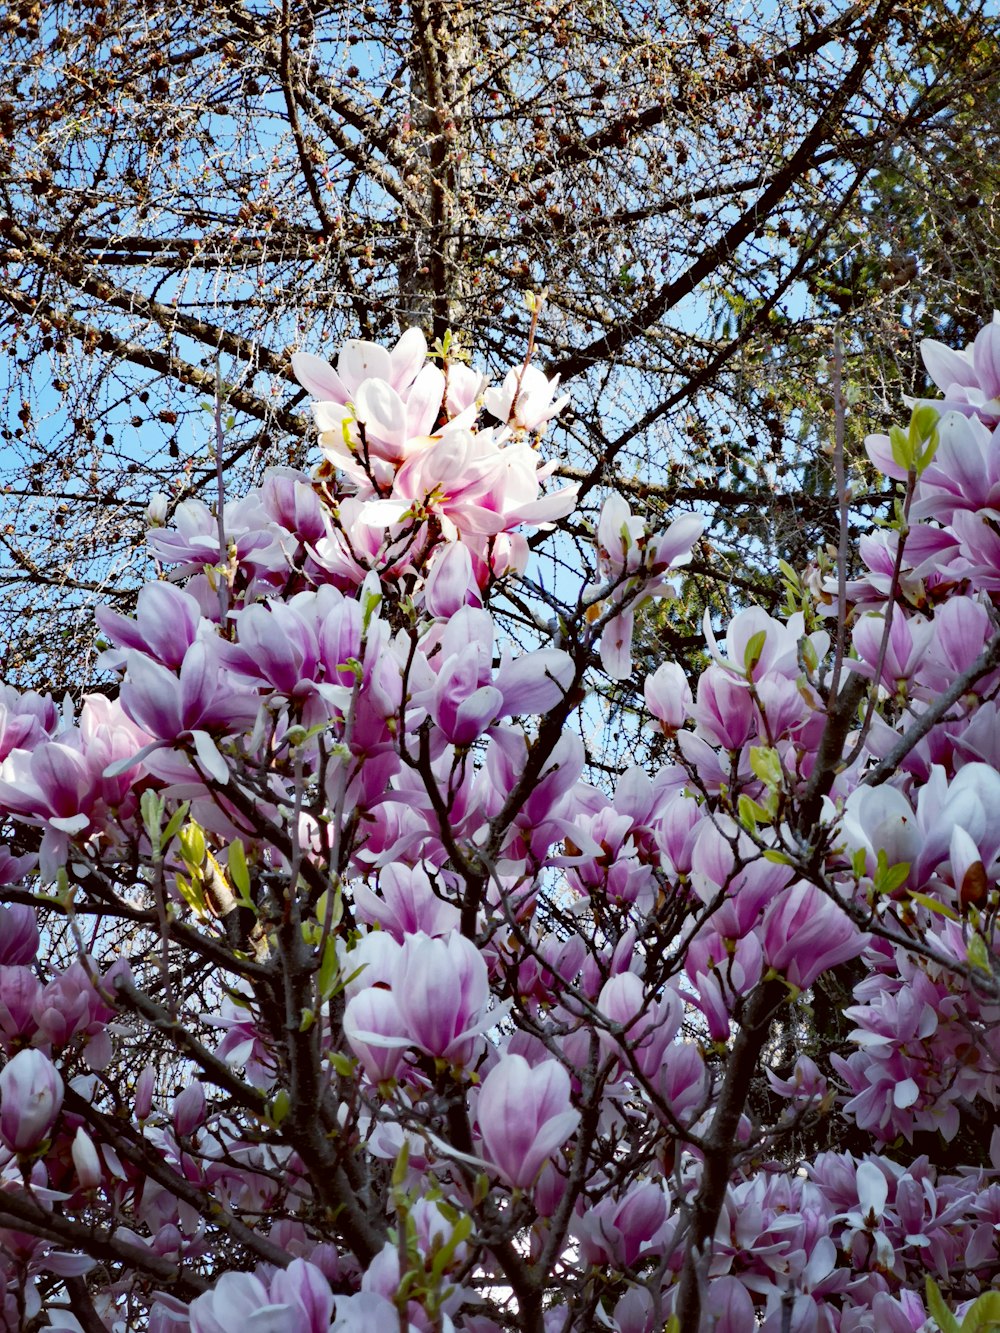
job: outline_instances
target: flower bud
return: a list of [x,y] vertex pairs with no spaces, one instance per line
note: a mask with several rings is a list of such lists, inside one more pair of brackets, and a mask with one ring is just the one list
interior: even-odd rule
[[35,1049],[24,1049],[14,1056],[0,1072],[0,1137],[9,1148],[18,1153],[29,1152],[37,1147],[48,1135],[60,1111],[64,1094],[63,1080],[47,1056]]
[[0,909],[0,966],[25,965],[33,962],[37,952],[39,941],[36,913],[29,905],[11,904]]
[[151,1112],[155,1080],[155,1071],[151,1065],[147,1065],[142,1071],[136,1082],[134,1102],[135,1115],[140,1122],[148,1119]]
[[81,1126],[77,1131],[72,1145],[71,1154],[81,1188],[87,1190],[96,1188],[100,1183],[102,1174],[100,1158],[92,1141]]
[[205,1095],[203,1085],[196,1080],[174,1099],[172,1114],[174,1128],[179,1137],[190,1136],[205,1120]]

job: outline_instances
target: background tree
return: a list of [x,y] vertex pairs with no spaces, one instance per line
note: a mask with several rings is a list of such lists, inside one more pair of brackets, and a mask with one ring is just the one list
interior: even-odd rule
[[[711,500],[719,517],[693,569],[713,586],[753,600],[772,591],[753,571],[763,543],[798,555],[830,528],[831,496],[812,459],[825,404],[792,402],[801,367],[830,352],[829,320],[849,310],[863,362],[905,287],[865,281],[837,304],[841,268],[865,245],[892,279],[911,261],[909,229],[940,229],[942,173],[967,200],[987,155],[978,138],[994,98],[996,21],[987,3],[734,6],[709,0],[612,5],[330,4],[74,3],[5,5],[4,19],[0,284],[10,376],[6,393],[3,612],[9,670],[22,681],[83,682],[93,674],[89,608],[96,599],[131,596],[150,485],[178,500],[215,490],[217,453],[225,476],[305,456],[310,423],[287,373],[291,349],[332,347],[345,335],[380,336],[416,320],[433,337],[451,328],[500,363],[526,346],[525,290],[548,288],[535,357],[572,383],[576,413],[559,446],[585,497],[612,480],[654,508]],[[936,288],[923,284],[928,310],[945,307],[955,282],[977,289],[966,259],[942,238]],[[222,446],[209,412],[223,381]]]

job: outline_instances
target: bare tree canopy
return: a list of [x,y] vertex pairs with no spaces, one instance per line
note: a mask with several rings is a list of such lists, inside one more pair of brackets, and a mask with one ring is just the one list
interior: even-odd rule
[[[311,423],[288,368],[291,351],[331,349],[346,336],[382,338],[414,322],[439,339],[448,329],[501,361],[524,353],[528,322],[522,293],[547,288],[535,356],[571,386],[575,411],[561,443],[565,471],[590,491],[611,480],[658,507],[708,500],[715,505],[716,580],[754,579],[731,562],[765,543],[800,555],[833,512],[821,468],[790,466],[789,441],[815,430],[825,404],[796,402],[793,385],[814,381],[817,356],[830,354],[830,322],[845,318],[854,332],[847,368],[871,385],[912,373],[871,360],[871,330],[909,366],[908,338],[930,319],[935,292],[976,325],[992,292],[992,268],[980,253],[957,253],[947,218],[973,210],[977,235],[992,235],[998,22],[993,5],[950,0],[735,6],[722,0],[464,5],[450,0],[371,4],[136,0],[40,4],[2,6],[4,87],[0,113],[0,307],[7,364],[0,597],[9,678],[60,685],[91,677],[91,604],[135,591],[149,492],[164,490],[172,503],[216,487],[214,404],[221,383],[224,473],[305,458]],[[914,239],[921,241],[923,307],[910,302]]]

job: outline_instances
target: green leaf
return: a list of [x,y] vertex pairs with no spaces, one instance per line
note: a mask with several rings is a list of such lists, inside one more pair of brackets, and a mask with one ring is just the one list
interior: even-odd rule
[[490,1180],[488,1175],[484,1172],[477,1175],[474,1184],[472,1196],[472,1204],[474,1208],[480,1207],[490,1193]]
[[185,863],[190,869],[195,870],[204,864],[206,852],[206,844],[203,831],[197,823],[193,821],[180,831],[179,839],[181,855]]
[[203,887],[200,881],[190,881],[178,873],[175,877],[176,886],[182,898],[200,918],[205,918],[209,915]]
[[920,445],[931,439],[935,433],[940,417],[939,411],[931,405],[925,404],[913,409],[908,433],[909,441],[915,455]]
[[786,854],[776,849],[770,848],[763,851],[763,858],[770,863],[781,865],[789,865],[793,864],[791,858]]
[[331,901],[329,890],[325,891],[320,897],[316,905],[316,920],[320,927],[331,932],[336,930],[342,920],[343,912],[343,904],[340,886],[338,883],[333,890],[333,897]]
[[971,966],[987,972],[991,972],[991,961],[990,952],[983,936],[974,932],[970,934],[967,946],[967,955],[968,961]]
[[876,873],[873,880],[873,887],[878,894],[890,895],[904,884],[908,876],[910,868],[909,863],[896,863],[890,867],[884,849],[879,849],[878,854]]
[[981,1294],[967,1312],[961,1326],[961,1333],[996,1333],[1000,1328],[1000,1292],[993,1291]]
[[434,1255],[430,1275],[435,1286],[439,1283],[449,1265],[452,1261],[457,1247],[468,1238],[472,1231],[472,1217],[465,1213],[457,1222],[449,1239],[443,1244],[438,1252]]
[[336,948],[336,937],[331,934],[327,939],[317,978],[317,983],[320,1001],[324,1003],[336,992],[340,984],[340,971]]
[[745,647],[744,656],[744,669],[749,676],[760,662],[767,635],[765,630],[761,630],[752,636]]
[[329,1063],[337,1074],[344,1078],[349,1078],[353,1077],[356,1066],[356,1061],[351,1057],[341,1052],[333,1052],[328,1057]]
[[228,854],[228,869],[230,879],[240,897],[248,906],[253,906],[250,896],[250,880],[243,842],[237,838],[230,844]]
[[791,586],[798,589],[799,585],[799,579],[798,575],[791,565],[783,560],[778,560],[778,569]]
[[391,1183],[394,1189],[399,1189],[405,1181],[408,1169],[409,1147],[408,1141],[404,1138],[393,1168]]
[[58,867],[55,884],[57,892],[56,898],[60,906],[67,911],[71,911],[76,888],[70,881],[65,867]]
[[738,802],[738,815],[740,823],[751,832],[755,831],[759,823],[767,821],[767,812],[763,807],[746,795],[740,795]]
[[961,1333],[960,1327],[957,1321],[947,1308],[937,1286],[929,1275],[926,1280],[926,1287],[927,1305],[933,1317],[938,1324],[942,1333]]
[[363,588],[362,603],[362,634],[366,636],[372,619],[382,602],[382,594]]
[[926,447],[917,458],[916,469],[918,476],[922,474],[934,459],[939,442],[939,436],[936,430],[932,435]]
[[271,1100],[268,1112],[268,1118],[275,1127],[279,1127],[289,1113],[291,1104],[288,1089],[281,1088]]
[[752,771],[765,786],[772,790],[778,789],[782,786],[783,776],[780,758],[776,750],[772,747],[760,746],[754,746],[750,748],[749,759]]
[[893,460],[900,468],[909,472],[915,463],[915,450],[908,435],[899,427],[894,425],[890,429],[889,435]]
[[933,460],[939,440],[936,426],[941,416],[935,407],[925,404],[915,409],[912,414],[908,431],[904,433],[897,425],[890,428],[890,440],[893,458],[900,467],[919,476]]
[[185,801],[179,806],[170,819],[161,836],[160,843],[160,849],[165,850],[180,828],[187,816],[190,806],[190,801]]
[[911,890],[909,895],[912,901],[935,913],[954,921],[959,921],[959,916],[950,906],[938,901],[923,893]]
[[154,851],[159,851],[161,847],[161,828],[162,818],[165,806],[165,800],[160,793],[147,789],[140,798],[140,810],[144,825]]

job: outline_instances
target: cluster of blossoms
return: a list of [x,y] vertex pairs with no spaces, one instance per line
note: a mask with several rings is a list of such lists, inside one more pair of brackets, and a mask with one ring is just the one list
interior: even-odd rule
[[972,1305],[1000,1274],[1000,1136],[985,1133],[1000,1106],[1000,975],[995,928],[1000,860],[999,643],[993,606],[1000,582],[991,479],[1000,474],[991,328],[966,359],[931,348],[927,360],[959,412],[917,413],[910,433],[870,442],[871,457],[901,486],[900,521],[861,544],[867,574],[817,595],[791,581],[786,615],[742,610],[719,639],[706,620],[709,664],[693,682],[668,661],[643,682],[653,762],[592,782],[578,716],[595,673],[628,679],[635,613],[653,598],[670,599],[704,521],[686,514],[655,534],[613,494],[596,523],[594,570],[574,601],[543,607],[552,637],[520,652],[504,643],[492,607],[529,564],[525,530],[553,525],[574,507],[574,487],[548,489],[539,438],[562,405],[555,383],[525,364],[496,387],[410,330],[391,350],[349,342],[335,367],[301,354],[293,368],[312,397],[324,460],[313,474],[273,469],[258,490],[216,514],[197,501],[155,506],[149,544],[165,575],[141,590],[133,617],[106,609],[97,616],[118,692],[71,706],[7,689],[0,700],[0,886],[0,1328],[215,1333],[373,1330],[560,1333],[602,1327],[625,1333],[929,1333],[938,1326],[921,1288],[930,1273],[955,1309]]

